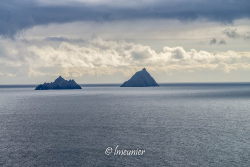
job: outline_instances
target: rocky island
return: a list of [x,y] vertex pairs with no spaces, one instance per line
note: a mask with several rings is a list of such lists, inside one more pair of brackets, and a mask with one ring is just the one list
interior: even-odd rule
[[81,86],[77,84],[74,80],[65,80],[63,77],[59,76],[54,82],[41,84],[36,87],[35,90],[43,90],[58,89],[81,89]]
[[120,87],[154,87],[159,86],[154,79],[147,71],[144,67],[142,70],[137,72],[127,81],[123,83]]

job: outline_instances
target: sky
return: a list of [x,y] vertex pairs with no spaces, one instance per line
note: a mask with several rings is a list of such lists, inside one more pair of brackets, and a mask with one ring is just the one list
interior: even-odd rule
[[159,83],[186,82],[250,82],[250,0],[244,0],[52,0],[1,0],[0,5],[0,84],[35,84],[53,81],[57,76],[61,75],[67,79],[73,78],[79,83],[122,83],[137,71],[145,67]]

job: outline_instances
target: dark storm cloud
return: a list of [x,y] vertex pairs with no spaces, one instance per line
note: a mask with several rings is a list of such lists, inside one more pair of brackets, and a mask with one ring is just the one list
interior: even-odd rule
[[52,23],[63,23],[77,21],[103,21],[120,20],[143,19],[150,19],[165,18],[176,19],[186,21],[201,18],[205,18],[211,20],[223,22],[229,22],[239,18],[250,18],[250,0],[203,0],[176,0],[168,1],[159,0],[152,3],[148,3],[132,6],[115,5],[117,6],[94,3],[96,4],[78,3],[73,3],[61,5],[41,5],[35,0],[25,0],[21,1],[13,0],[2,0],[0,3],[0,35],[11,36],[23,29],[31,27],[35,25],[42,25]]

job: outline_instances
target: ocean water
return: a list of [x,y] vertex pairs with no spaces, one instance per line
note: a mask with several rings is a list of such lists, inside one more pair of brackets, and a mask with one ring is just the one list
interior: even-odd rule
[[[100,87],[102,86],[85,87],[81,90],[36,91],[28,87],[0,87],[0,166],[7,167],[105,167],[133,166],[138,167],[163,167],[167,166],[180,167],[202,166],[226,167],[237,166],[250,167],[250,84],[238,84],[170,84],[155,88],[122,88],[114,86]],[[144,149],[145,153],[141,156],[105,155],[106,148],[110,147],[114,149],[117,145],[121,149]]]

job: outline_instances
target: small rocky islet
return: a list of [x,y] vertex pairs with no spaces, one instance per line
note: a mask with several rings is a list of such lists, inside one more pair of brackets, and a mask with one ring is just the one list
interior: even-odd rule
[[137,72],[127,81],[123,83],[120,87],[157,87],[159,86],[157,82],[154,79],[148,72],[145,67],[144,69],[143,67],[143,69]]
[[68,89],[81,89],[81,86],[78,84],[73,80],[65,80],[63,77],[59,76],[54,82],[41,84],[36,87],[35,90],[51,90]]

